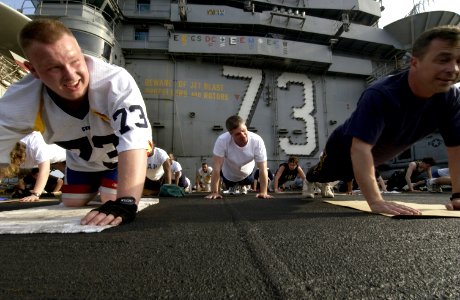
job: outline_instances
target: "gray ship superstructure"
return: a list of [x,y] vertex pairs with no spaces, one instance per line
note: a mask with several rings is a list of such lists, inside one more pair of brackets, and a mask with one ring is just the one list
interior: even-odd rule
[[[211,163],[213,145],[218,135],[225,132],[225,121],[228,116],[238,114],[246,120],[250,130],[262,136],[266,144],[270,168],[274,170],[291,155],[299,156],[302,167],[307,168],[316,162],[330,133],[352,113],[363,90],[377,78],[403,70],[408,63],[407,53],[414,38],[425,29],[440,24],[460,24],[460,15],[450,12],[429,12],[408,17],[391,24],[382,29],[377,26],[382,11],[381,1],[365,0],[268,0],[262,1],[132,0],[32,1],[28,14],[26,4],[23,11],[31,18],[43,16],[59,19],[72,29],[85,53],[102,58],[112,63],[124,66],[134,77],[143,93],[157,146],[174,153],[189,178],[194,182],[195,173],[203,160]],[[411,160],[431,156],[441,162],[446,161],[445,147],[439,135],[433,133],[388,164],[397,167]]]

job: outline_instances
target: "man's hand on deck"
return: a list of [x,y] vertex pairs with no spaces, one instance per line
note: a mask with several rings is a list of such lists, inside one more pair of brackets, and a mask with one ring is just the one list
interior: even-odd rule
[[368,203],[373,213],[381,213],[393,215],[421,215],[420,211],[404,205],[399,204],[394,202],[382,200],[378,200],[380,201],[368,202]]

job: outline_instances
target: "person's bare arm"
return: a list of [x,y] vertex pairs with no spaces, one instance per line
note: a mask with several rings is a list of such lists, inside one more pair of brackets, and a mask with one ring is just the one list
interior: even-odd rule
[[268,178],[267,163],[268,162],[265,161],[257,163],[257,167],[259,168],[260,191],[259,192],[256,196],[258,198],[273,198],[273,196],[269,195],[268,192]]
[[172,173],[171,168],[171,164],[168,158],[163,164],[164,174],[164,183],[169,184],[171,184]]
[[200,176],[198,171],[197,171],[195,180],[196,182],[196,187],[197,191],[201,190],[199,189],[202,188],[201,176]]
[[432,167],[431,166],[426,170],[427,176],[428,179],[432,179]]
[[33,194],[20,199],[20,201],[25,202],[30,202],[39,201],[39,196],[36,196],[42,194],[47,183],[50,172],[50,160],[48,160],[38,164],[38,168],[39,170],[37,174],[36,182],[32,190],[31,189],[31,193],[35,193],[36,195]]
[[209,195],[205,196],[205,198],[212,199],[222,198],[222,196],[220,193],[219,184],[220,186],[220,172],[224,161],[224,157],[219,157],[215,155],[213,157],[213,169],[211,177],[211,192]]
[[303,170],[299,165],[298,167],[298,177],[302,178],[303,181],[306,181],[306,176]]
[[387,190],[385,182],[382,177],[383,176],[379,176],[377,179],[378,184],[380,185],[381,189],[383,192],[387,192]]
[[348,181],[346,182],[347,188],[346,194],[348,195],[352,195],[353,193],[353,180]]
[[[284,170],[284,165],[281,165],[276,172],[276,174],[274,180],[274,192],[276,193],[280,192],[279,187],[279,180]],[[261,174],[261,171],[259,167],[259,174]],[[268,178],[268,173],[267,176]]]
[[378,213],[385,213],[393,215],[409,215],[420,214],[419,211],[406,206],[384,200],[379,190],[375,176],[375,168],[371,151],[373,146],[356,138],[353,138],[351,149],[351,156],[354,174],[361,191],[373,212]]
[[254,179],[252,186],[252,190],[255,191],[256,191],[257,187],[257,184],[258,180],[256,179]]
[[55,187],[53,191],[51,193],[55,195],[55,196],[61,193],[61,189],[63,185],[64,181],[62,178],[57,178],[57,182]]
[[414,162],[410,162],[407,169],[405,176],[405,178],[408,188],[409,191],[414,191],[414,189],[413,185],[411,181],[411,177],[413,172],[416,167],[416,163]]
[[179,185],[179,180],[182,175],[182,172],[181,171],[177,171],[176,173],[175,171],[175,184],[178,185]]
[[[129,150],[119,153],[118,164],[118,175],[117,198],[126,197],[133,197],[137,205],[139,203],[142,193],[145,180],[147,167],[146,150],[144,149],[137,149],[135,150]],[[112,215],[93,210],[80,220],[82,225],[118,225],[122,222],[122,218],[120,216],[116,218]]]

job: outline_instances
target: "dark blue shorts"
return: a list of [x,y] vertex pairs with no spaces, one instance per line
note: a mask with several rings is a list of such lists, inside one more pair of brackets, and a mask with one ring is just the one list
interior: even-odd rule
[[236,185],[241,185],[239,186],[246,185],[251,185],[254,181],[254,172],[253,172],[247,177],[240,181],[236,182],[230,181],[223,176],[222,170],[221,169],[220,175],[222,179],[223,182],[227,188],[232,187]]

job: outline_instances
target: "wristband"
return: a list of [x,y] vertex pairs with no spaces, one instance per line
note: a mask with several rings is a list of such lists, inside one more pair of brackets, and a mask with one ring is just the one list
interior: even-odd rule
[[453,193],[451,197],[450,198],[451,201],[455,199],[460,199],[460,193]]
[[137,211],[137,207],[136,202],[134,197],[121,197],[117,199],[116,202],[118,201],[122,204],[127,205],[136,205],[136,209]]
[[137,207],[136,202],[134,197],[121,197],[113,201],[108,201],[104,203],[104,204],[97,208],[91,211],[97,211],[103,213],[107,215],[113,215],[115,218],[119,216],[123,219],[121,224],[125,224],[131,222],[135,219],[137,211]]

